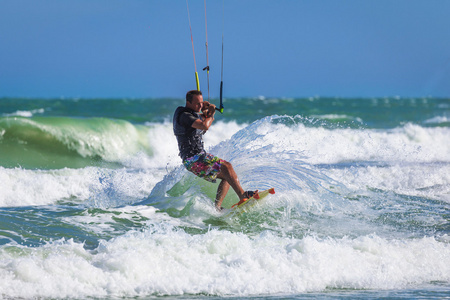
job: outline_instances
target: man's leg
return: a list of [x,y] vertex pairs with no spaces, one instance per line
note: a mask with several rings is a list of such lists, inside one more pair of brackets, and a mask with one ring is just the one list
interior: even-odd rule
[[230,187],[230,185],[226,180],[222,179],[218,187],[215,203],[216,208],[220,210],[221,208],[222,203]]
[[[186,169],[196,175],[209,181],[209,174],[203,174],[197,170],[208,166],[212,167],[213,171],[218,172],[216,178],[222,179],[219,185],[217,192],[215,203],[216,207],[220,209],[222,203],[230,187],[231,186],[239,197],[239,201],[249,197],[244,191],[239,182],[237,175],[232,166],[229,162],[220,159],[210,154],[206,154],[206,159],[202,156],[194,157],[191,159],[187,159],[184,163]],[[217,163],[220,161],[218,165]]]
[[[224,179],[221,183],[221,185],[223,181],[226,181],[231,186],[238,196],[239,200],[243,200],[245,198],[244,191],[239,182],[237,175],[234,170],[234,169],[231,164],[231,163],[224,161],[226,162],[223,162],[219,172],[217,176],[217,178]],[[225,194],[224,192],[223,197],[225,197],[227,190],[228,192],[229,187],[229,185],[226,189],[226,191],[224,188]],[[220,197],[216,200],[220,201]],[[225,186],[222,187],[225,188]],[[220,189],[220,184],[219,187]],[[219,190],[218,193],[219,195]]]

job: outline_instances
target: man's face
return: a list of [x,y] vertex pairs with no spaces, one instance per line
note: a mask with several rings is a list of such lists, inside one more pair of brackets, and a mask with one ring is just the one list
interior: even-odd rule
[[203,99],[202,95],[193,95],[192,102],[187,102],[187,106],[196,112],[200,112],[203,105]]

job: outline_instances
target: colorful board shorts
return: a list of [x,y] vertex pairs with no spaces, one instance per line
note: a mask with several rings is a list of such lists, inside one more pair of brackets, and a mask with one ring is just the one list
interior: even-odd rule
[[201,153],[199,154],[188,158],[183,161],[183,163],[187,170],[193,173],[197,176],[206,180],[210,182],[216,182],[216,179],[222,165],[225,161],[211,154],[207,153]]

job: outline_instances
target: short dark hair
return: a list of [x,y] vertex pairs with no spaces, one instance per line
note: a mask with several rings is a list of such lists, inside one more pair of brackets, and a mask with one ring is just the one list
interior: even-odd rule
[[186,95],[186,101],[190,103],[192,103],[193,96],[196,95],[202,95],[202,92],[198,90],[190,90],[192,91],[188,91]]

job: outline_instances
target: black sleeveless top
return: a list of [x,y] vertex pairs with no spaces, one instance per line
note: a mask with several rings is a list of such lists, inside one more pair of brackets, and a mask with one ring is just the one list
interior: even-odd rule
[[178,142],[179,156],[184,160],[187,158],[191,157],[204,151],[202,136],[205,132],[203,131],[192,127],[192,125],[196,120],[200,118],[196,112],[191,109],[185,107],[179,106],[176,110],[174,114],[173,121],[173,130]]

